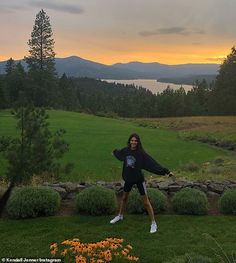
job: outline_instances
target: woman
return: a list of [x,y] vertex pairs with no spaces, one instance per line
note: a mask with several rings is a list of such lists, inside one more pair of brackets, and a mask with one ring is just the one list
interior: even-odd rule
[[136,185],[138,189],[152,222],[151,224],[150,233],[154,233],[157,231],[157,227],[152,206],[147,195],[146,186],[142,169],[144,169],[152,173],[160,175],[165,175],[174,176],[168,169],[163,167],[159,164],[150,156],[144,151],[140,138],[136,133],[130,135],[127,143],[127,147],[120,150],[114,150],[113,155],[119,160],[123,162],[123,167],[122,176],[125,182],[124,187],[124,191],[120,205],[119,214],[115,218],[110,221],[111,225],[119,221],[123,220],[123,216],[124,212],[128,199],[129,194],[133,186]]

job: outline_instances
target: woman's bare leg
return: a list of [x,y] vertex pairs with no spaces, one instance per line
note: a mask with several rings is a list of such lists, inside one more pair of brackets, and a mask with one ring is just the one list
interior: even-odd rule
[[120,204],[119,211],[119,215],[123,215],[125,211],[128,199],[129,193],[130,192],[123,192],[123,193]]
[[141,196],[144,204],[147,210],[152,222],[155,222],[155,218],[153,209],[151,204],[147,195],[146,194]]

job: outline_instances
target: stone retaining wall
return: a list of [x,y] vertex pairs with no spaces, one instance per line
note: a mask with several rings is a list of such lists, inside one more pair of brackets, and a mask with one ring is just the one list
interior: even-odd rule
[[[153,180],[151,181],[147,181],[147,187],[154,188],[158,189],[164,193],[169,196],[173,196],[176,192],[183,188],[188,187],[198,189],[206,193],[207,197],[218,197],[227,190],[236,188],[236,181],[222,180],[224,181],[216,180],[207,180],[204,182],[194,182],[181,180],[173,181],[163,181]],[[57,191],[63,199],[74,199],[78,193],[84,189],[94,185],[99,185],[114,190],[117,194],[123,191],[123,182],[109,182],[99,181],[93,184],[87,183],[73,183],[69,182],[63,183],[56,183],[52,184],[48,183],[44,183],[45,186],[48,186]]]

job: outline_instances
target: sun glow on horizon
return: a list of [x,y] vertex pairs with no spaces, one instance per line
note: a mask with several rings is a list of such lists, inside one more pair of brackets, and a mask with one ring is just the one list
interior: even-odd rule
[[[64,50],[60,51],[56,52],[56,58],[64,58],[72,56],[77,56],[83,59],[107,65],[112,65],[118,63],[126,63],[136,61],[144,63],[153,63],[157,62],[158,63],[171,65],[184,64],[221,64],[227,56],[227,52],[223,55],[224,52],[219,53],[211,54],[208,56],[200,53],[196,54],[192,53],[187,54],[171,53],[165,53],[149,52],[145,53],[137,52],[127,53],[122,56],[122,54],[112,54],[109,50],[107,55],[95,52],[95,53],[91,52],[87,53],[86,51],[79,53],[75,50],[65,51]],[[0,61],[5,61],[11,58],[15,60],[20,60],[29,54],[26,52],[24,53],[13,53],[10,55],[5,54],[0,56]]]

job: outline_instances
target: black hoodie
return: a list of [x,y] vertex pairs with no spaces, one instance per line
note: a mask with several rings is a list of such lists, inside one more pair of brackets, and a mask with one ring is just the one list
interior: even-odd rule
[[126,147],[120,150],[115,149],[113,152],[114,155],[118,160],[123,161],[123,167],[122,176],[125,182],[132,183],[144,182],[144,176],[142,170],[143,169],[155,174],[162,175],[169,174],[170,172],[168,169],[163,167],[158,163],[150,156],[145,152],[142,150],[132,150],[128,147]]

